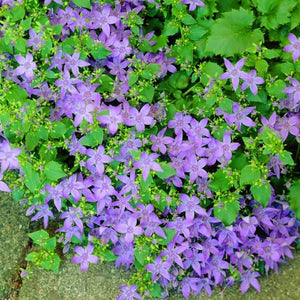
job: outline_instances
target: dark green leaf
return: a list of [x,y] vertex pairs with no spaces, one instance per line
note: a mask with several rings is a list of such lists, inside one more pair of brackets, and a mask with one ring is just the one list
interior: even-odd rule
[[45,175],[47,178],[47,179],[55,181],[61,178],[66,176],[67,175],[62,169],[62,165],[57,162],[53,161],[49,161],[45,166]]
[[22,167],[22,169],[24,173],[24,182],[28,189],[32,192],[34,192],[40,188],[41,184],[40,177],[39,179],[39,174],[33,169],[31,164],[27,162],[26,162],[25,166]]
[[299,180],[295,181],[289,189],[289,193],[288,197],[291,205],[291,207],[295,212],[298,219],[300,219],[300,180],[298,179]]
[[254,184],[260,177],[260,173],[259,169],[253,167],[249,165],[247,165],[241,170],[240,185],[242,186],[248,184]]
[[267,182],[266,184],[252,185],[250,189],[253,196],[256,201],[263,205],[263,207],[266,207],[270,199],[271,195],[271,189],[269,184]]

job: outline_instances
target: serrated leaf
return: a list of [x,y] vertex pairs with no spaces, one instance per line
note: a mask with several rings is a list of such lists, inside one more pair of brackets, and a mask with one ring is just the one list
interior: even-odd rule
[[251,27],[254,21],[254,16],[252,12],[248,11],[243,8],[238,9],[240,10],[233,10],[233,11],[224,13],[222,18],[217,19],[211,29],[211,32],[208,38],[206,47],[206,51],[209,51],[215,54],[219,54],[225,56],[231,56],[235,54],[240,54],[244,53],[247,49],[253,45],[253,43],[258,44],[264,39],[264,35],[260,29],[251,30],[253,29]]
[[72,0],[73,3],[80,7],[82,7],[90,9],[91,7],[91,5],[90,0]]
[[170,164],[161,164],[161,168],[163,169],[163,172],[156,172],[156,174],[159,178],[164,179],[168,178],[176,174],[176,172],[173,168],[168,165]]
[[60,122],[53,122],[52,125],[53,128],[51,132],[50,133],[50,137],[55,138],[59,138],[63,136],[67,131],[68,129],[66,125],[64,123]]
[[26,261],[34,262],[38,260],[40,256],[38,252],[31,252],[27,254],[25,258]]
[[254,184],[260,177],[260,173],[259,169],[253,167],[249,165],[247,165],[241,170],[240,183],[241,186],[248,184]]
[[141,101],[143,102],[152,103],[153,98],[155,90],[155,88],[153,86],[149,85],[145,87],[144,87],[140,93],[141,97],[142,95]]
[[267,182],[266,184],[254,185],[251,186],[250,190],[255,200],[261,204],[262,204],[263,207],[266,207],[270,199],[271,195],[271,189],[269,184]]
[[14,46],[16,50],[20,53],[24,53],[26,52],[27,40],[26,40],[23,38],[18,38],[16,41]]
[[289,18],[291,14],[291,10],[296,6],[297,2],[296,0],[271,0],[273,1],[267,0],[258,0],[257,3],[257,7],[258,11],[262,13],[264,15],[260,18],[261,22],[261,25],[267,28],[268,29],[277,29],[280,25],[285,24],[289,22]]
[[25,145],[28,151],[31,151],[35,149],[35,148],[38,144],[40,140],[40,139],[37,133],[35,132],[28,132],[26,135],[25,141]]
[[102,144],[103,138],[103,131],[100,127],[93,130],[93,131],[85,136],[81,142],[82,145],[87,146],[94,147]]
[[57,238],[53,237],[49,239],[48,239],[44,245],[44,248],[49,252],[53,252],[55,250],[56,246],[56,239]]
[[40,177],[39,179],[39,174],[33,169],[31,164],[27,162],[26,162],[25,166],[22,166],[22,169],[24,173],[24,182],[28,189],[32,192],[34,192],[40,188],[41,184]]
[[291,205],[291,207],[295,212],[298,219],[300,219],[300,180],[296,180],[289,189],[289,193],[288,197]]
[[102,45],[97,46],[95,49],[94,48],[91,52],[91,53],[95,60],[96,59],[104,59],[108,57],[111,53],[112,52],[108,50]]
[[16,6],[11,10],[12,20],[13,22],[23,19],[25,15],[25,10],[23,6],[21,5],[17,6]]
[[209,184],[212,190],[217,191],[225,191],[229,189],[232,185],[231,183],[230,185],[230,179],[228,175],[227,174],[226,170],[220,169],[214,173],[214,175],[213,179]]
[[292,153],[288,151],[284,150],[283,152],[279,154],[279,158],[284,164],[295,165],[295,163],[292,157]]
[[44,245],[44,244],[49,238],[49,234],[44,230],[38,230],[40,231],[36,231],[28,234],[28,235],[33,241],[35,243],[39,245]]
[[62,167],[60,163],[54,161],[50,161],[45,165],[45,169],[44,171],[47,178],[47,179],[55,181],[63,177],[67,176],[67,175],[62,169]]
[[238,199],[234,199],[228,200],[224,198],[225,199],[220,199],[220,201],[215,203],[214,206],[214,215],[217,219],[221,220],[224,225],[227,226],[231,225],[236,219],[239,211],[239,203]]
[[135,249],[134,254],[135,257],[141,265],[145,265],[145,261],[147,263],[146,257],[150,254],[150,248],[147,246],[145,245],[140,247],[142,247],[141,250],[139,246],[138,245]]
[[269,86],[267,87],[267,91],[270,96],[272,96],[280,98],[283,98],[287,95],[281,91],[286,88],[286,85],[284,81],[280,79],[274,82]]

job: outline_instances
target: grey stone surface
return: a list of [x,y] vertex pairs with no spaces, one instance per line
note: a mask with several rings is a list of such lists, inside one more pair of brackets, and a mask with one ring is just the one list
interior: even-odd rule
[[[118,286],[126,282],[130,276],[130,272],[121,269],[115,269],[113,264],[107,263],[95,265],[91,265],[88,271],[84,273],[81,272],[78,265],[75,265],[70,262],[70,257],[62,263],[60,273],[56,275],[48,271],[36,269],[33,275],[29,278],[23,280],[23,285],[20,292],[19,300],[115,300],[119,292]],[[259,279],[261,286],[261,292],[259,293],[252,288],[245,294],[241,295],[238,285],[224,290],[219,289],[215,289],[212,297],[203,294],[203,296],[191,297],[191,299],[214,300],[228,299],[233,300],[295,300],[300,298],[300,252],[296,252],[294,260],[290,260],[288,265],[282,265],[280,269],[280,274],[278,275],[273,272],[270,273],[269,277],[264,277]],[[180,295],[173,295],[166,299],[173,300],[183,300],[184,298]]]
[[91,264],[87,272],[81,272],[79,265],[76,265],[70,262],[71,256],[68,255],[62,262],[59,274],[55,274],[49,271],[39,269],[35,269],[32,275],[23,279],[23,284],[19,296],[19,300],[95,300],[115,300],[119,292],[118,287],[127,281],[131,273],[123,269],[116,270],[113,263],[106,263],[94,265]]
[[15,203],[9,195],[4,193],[0,193],[0,299],[5,299],[10,292],[15,289],[17,284],[13,279],[17,278],[20,264],[23,259],[25,249],[27,245],[28,239],[27,235],[29,226],[29,219],[25,215],[24,209],[17,203]]

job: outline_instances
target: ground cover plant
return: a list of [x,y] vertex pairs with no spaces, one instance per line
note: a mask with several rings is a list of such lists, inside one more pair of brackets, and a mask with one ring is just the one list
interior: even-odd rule
[[[0,5],[0,135],[0,191],[11,192],[14,200],[27,207],[27,214],[33,222],[40,222],[45,227],[28,235],[38,247],[26,257],[27,261],[55,272],[59,271],[60,257],[56,249],[74,253],[73,262],[80,265],[81,271],[87,271],[90,263],[114,260],[116,267],[133,268],[134,274],[129,282],[120,287],[119,299],[163,298],[178,290],[187,300],[191,294],[211,293],[213,287],[219,285],[224,287],[239,283],[243,294],[252,286],[259,291],[258,277],[272,270],[279,271],[279,264],[293,257],[291,250],[297,245],[300,211],[300,185],[299,172],[300,150],[300,77],[300,28],[299,24],[300,2],[295,0],[230,0],[226,1],[210,0],[132,0],[74,1],[1,0]],[[24,276],[32,271],[29,266],[22,272]]]

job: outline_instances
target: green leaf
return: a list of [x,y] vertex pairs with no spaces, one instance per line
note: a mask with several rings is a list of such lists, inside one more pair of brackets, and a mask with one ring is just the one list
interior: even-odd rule
[[150,173],[149,174],[145,182],[143,178],[141,180],[141,187],[143,191],[146,191],[150,186],[153,182],[153,179]]
[[81,142],[82,145],[93,147],[97,146],[102,144],[103,138],[103,130],[99,127],[95,129],[90,133],[85,136]]
[[128,85],[131,86],[132,86],[136,83],[139,78],[140,77],[133,72],[130,72],[130,76],[128,81]]
[[162,298],[162,292],[161,285],[157,283],[153,284],[152,284],[149,289],[150,291],[150,293],[151,297]]
[[252,185],[250,189],[251,192],[253,196],[256,201],[263,205],[263,207],[266,207],[270,199],[271,195],[271,189],[269,184],[267,182],[266,184]]
[[25,30],[29,30],[31,26],[31,21],[32,19],[30,18],[26,18],[28,19],[23,20],[20,22],[20,26]]
[[193,41],[199,41],[204,35],[208,33],[209,29],[208,28],[198,24],[195,24],[191,26],[190,27],[189,39]]
[[50,180],[55,181],[63,177],[67,176],[67,175],[62,169],[62,167],[60,163],[53,161],[49,161],[45,166],[45,176]]
[[25,11],[24,7],[20,5],[21,6],[16,6],[11,10],[12,20],[13,22],[23,19],[25,15]]
[[263,26],[267,28],[268,29],[277,29],[280,25],[288,23],[290,18],[291,12],[292,9],[296,6],[297,2],[296,0],[283,0],[285,1],[279,0],[257,0],[257,7],[258,11],[262,13],[262,17],[260,19],[262,27]]
[[163,172],[156,172],[156,174],[159,178],[164,179],[168,178],[176,174],[176,172],[172,167],[171,168],[169,164],[165,163],[160,165],[163,170]]
[[53,237],[49,239],[48,239],[44,245],[44,248],[49,252],[53,252],[55,250],[56,246],[56,239],[57,238]]
[[150,103],[152,102],[155,90],[155,88],[151,85],[147,85],[149,86],[144,87],[140,93],[141,97],[142,95],[141,101],[145,102]]
[[52,42],[50,38],[49,38],[47,39],[46,39],[45,43],[42,48],[41,53],[42,57],[44,58],[51,53],[52,47]]
[[236,219],[237,216],[239,211],[239,203],[238,199],[230,199],[230,200],[223,198],[222,197],[219,201],[214,204],[214,217],[221,220],[224,225],[227,226],[231,225]]
[[40,257],[40,253],[36,252],[31,252],[27,254],[25,258],[26,261],[34,262],[38,261]]
[[24,182],[28,189],[32,192],[34,192],[40,188],[41,184],[40,177],[39,179],[39,174],[33,169],[31,164],[27,162],[26,161],[25,166],[22,166],[22,169],[24,173]]
[[108,50],[102,45],[98,45],[100,46],[95,47],[95,49],[91,51],[91,53],[95,60],[96,59],[104,59],[108,57],[111,53],[112,52]]
[[18,38],[16,41],[14,46],[16,50],[20,53],[24,53],[26,52],[27,40],[23,38]]
[[11,54],[13,53],[13,49],[11,43],[6,44],[4,39],[2,38],[0,38],[0,53],[7,53]]
[[145,265],[146,262],[147,264],[147,258],[150,253],[150,248],[148,246],[144,245],[145,246],[138,246],[135,248],[134,255],[135,257],[141,265]]
[[166,20],[163,32],[162,31],[162,35],[166,36],[170,36],[174,35],[178,32],[179,28],[179,26],[175,20]]
[[248,163],[248,159],[246,155],[247,154],[242,153],[238,155],[233,155],[232,160],[231,158],[230,166],[235,169],[240,170],[242,170]]
[[106,261],[110,262],[112,261],[116,261],[118,258],[119,257],[114,254],[113,253],[111,250],[107,249],[102,253],[102,254],[105,260]]
[[289,189],[289,193],[288,196],[291,206],[291,207],[295,212],[298,219],[300,219],[300,181],[299,179],[293,183]]
[[53,128],[51,132],[50,133],[50,137],[54,138],[58,138],[63,137],[63,135],[67,132],[68,128],[67,127],[64,123],[60,122],[53,122],[52,125]]
[[14,201],[17,202],[18,202],[22,199],[24,195],[24,191],[21,189],[14,189],[12,192],[12,196]]
[[283,152],[279,154],[279,158],[284,164],[295,165],[295,163],[292,157],[292,153],[288,151],[284,150]]
[[48,257],[43,257],[43,260],[41,262],[41,267],[46,270],[51,270],[55,273],[57,274],[59,270],[60,261],[61,261],[58,255],[55,252],[55,254],[47,256]]
[[40,140],[40,139],[37,133],[35,132],[29,132],[26,134],[25,143],[26,147],[28,151],[31,151],[35,149],[35,148],[38,144]]
[[286,85],[284,81],[280,79],[275,81],[271,84],[271,85],[267,87],[267,91],[270,96],[272,96],[280,98],[285,98],[286,94],[281,91],[286,88]]
[[253,43],[258,44],[264,39],[264,35],[260,29],[254,29],[253,31],[251,27],[254,21],[254,16],[252,12],[248,11],[241,7],[239,10],[233,10],[229,12],[224,13],[222,18],[217,19],[211,29],[211,32],[208,38],[206,47],[206,51],[208,51],[225,56],[232,56],[235,54],[240,54],[244,53],[247,49],[253,45]]
[[46,162],[48,162],[55,159],[57,152],[56,148],[48,149],[46,145],[44,144],[42,144],[39,150],[39,154],[42,160]]
[[249,165],[247,165],[241,170],[240,185],[242,186],[248,184],[254,184],[260,177],[260,173],[259,169],[253,167]]
[[91,5],[90,0],[72,0],[73,3],[80,7],[82,7],[90,9],[91,7]]
[[190,14],[186,14],[182,19],[181,22],[185,25],[192,25],[197,23],[197,22]]
[[41,246],[45,244],[45,243],[49,238],[49,234],[44,230],[40,230],[28,234],[31,239],[32,239],[35,244],[41,245]]
[[166,245],[170,243],[170,242],[173,238],[175,236],[176,232],[174,229],[163,228],[163,230],[165,233],[167,237],[166,239],[162,238],[163,237],[157,236],[157,238],[158,244],[162,245]]
[[214,175],[213,179],[209,184],[213,191],[224,191],[229,190],[232,185],[230,182],[230,178],[227,173],[226,170],[222,169],[220,169],[214,173]]

